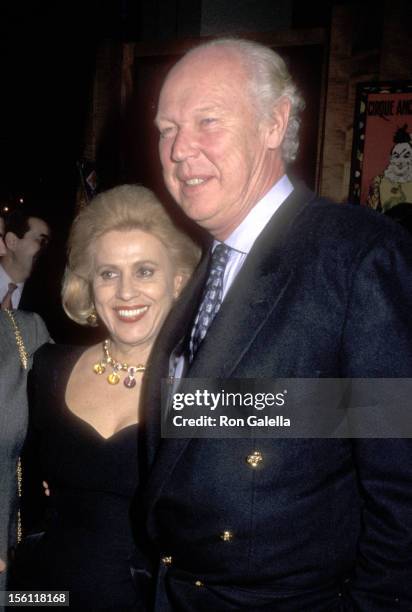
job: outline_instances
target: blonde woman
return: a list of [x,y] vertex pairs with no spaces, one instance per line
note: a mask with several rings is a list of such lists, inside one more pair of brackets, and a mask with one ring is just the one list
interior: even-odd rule
[[50,521],[32,562],[27,589],[70,590],[70,609],[104,609],[121,610],[136,609],[138,597],[134,590],[129,565],[129,557],[133,550],[132,534],[129,522],[129,505],[137,484],[137,437],[139,396],[144,373],[155,340],[166,318],[199,259],[198,247],[174,226],[164,209],[149,190],[137,186],[125,185],[100,194],[78,216],[71,231],[68,262],[63,289],[63,303],[67,314],[80,324],[99,324],[104,326],[107,334],[104,342],[91,347],[49,346],[37,353],[31,380],[31,445],[40,460],[41,468],[39,480],[45,480],[50,484],[52,509]]

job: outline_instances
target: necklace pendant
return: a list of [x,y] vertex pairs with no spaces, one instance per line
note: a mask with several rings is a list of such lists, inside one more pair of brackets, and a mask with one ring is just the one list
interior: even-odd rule
[[142,363],[135,366],[132,366],[127,363],[122,363],[118,361],[111,355],[109,350],[110,346],[110,340],[106,339],[103,343],[103,356],[102,360],[95,363],[92,368],[95,373],[99,375],[103,374],[108,367],[113,371],[105,378],[110,385],[117,385],[120,381],[120,375],[125,375],[122,373],[127,372],[127,376],[123,381],[124,386],[130,389],[136,386],[137,382],[135,378],[136,373],[142,373],[145,371],[145,367]]
[[107,378],[108,383],[112,385],[116,385],[118,384],[120,380],[120,377],[114,370]]
[[124,380],[123,382],[124,386],[130,389],[136,386],[136,380],[135,378],[128,375]]
[[104,373],[106,368],[104,363],[100,362],[98,362],[94,364],[93,369],[94,373],[98,375],[100,375]]

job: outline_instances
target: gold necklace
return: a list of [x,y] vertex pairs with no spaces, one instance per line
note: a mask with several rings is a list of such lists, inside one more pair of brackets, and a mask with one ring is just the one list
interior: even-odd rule
[[123,371],[129,373],[123,381],[124,387],[131,389],[136,385],[136,380],[135,375],[140,372],[144,372],[147,367],[141,363],[135,366],[117,361],[109,352],[110,340],[106,339],[103,343],[103,358],[93,365],[93,370],[97,375],[101,375],[106,371],[106,367],[109,366],[112,368],[112,372],[108,375],[106,379],[109,384],[114,385],[118,384],[120,380],[120,373]]

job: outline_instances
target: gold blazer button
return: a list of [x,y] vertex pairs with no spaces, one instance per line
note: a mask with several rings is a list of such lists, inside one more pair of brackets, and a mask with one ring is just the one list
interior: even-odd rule
[[257,466],[262,463],[263,459],[263,454],[259,451],[254,451],[254,452],[246,457],[246,461],[249,466],[253,468],[259,467]]
[[233,534],[231,531],[227,530],[226,530],[221,533],[220,538],[225,542],[231,542],[233,539]]

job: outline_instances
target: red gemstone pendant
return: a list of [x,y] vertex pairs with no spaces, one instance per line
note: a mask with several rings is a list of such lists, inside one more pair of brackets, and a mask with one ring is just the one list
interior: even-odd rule
[[125,387],[129,388],[133,388],[136,384],[136,379],[133,377],[127,376],[124,380],[123,382]]

